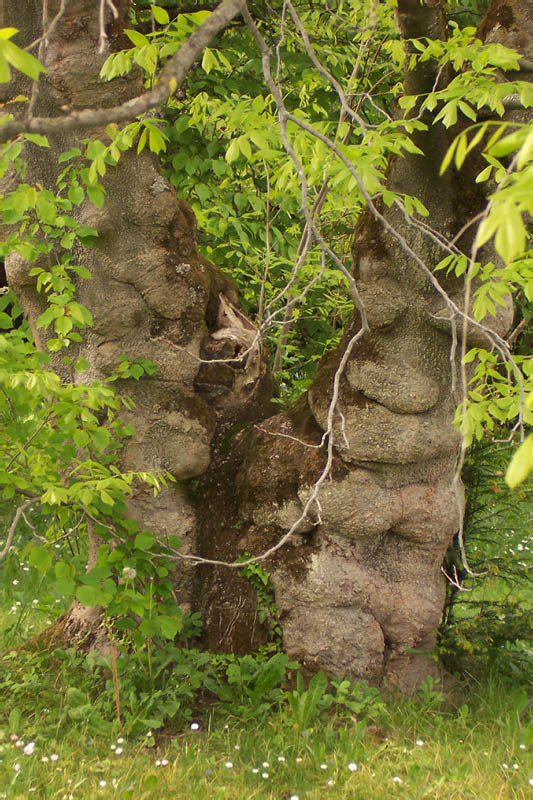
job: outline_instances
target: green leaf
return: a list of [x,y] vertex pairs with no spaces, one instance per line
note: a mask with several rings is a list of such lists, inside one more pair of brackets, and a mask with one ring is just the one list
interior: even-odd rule
[[160,131],[156,127],[150,126],[149,131],[149,147],[151,151],[157,154],[158,153],[166,150],[166,144],[164,139]]
[[75,372],[81,373],[89,369],[90,365],[89,361],[83,357],[79,357],[76,361],[74,365]]
[[228,148],[225,155],[226,161],[229,163],[231,163],[237,159],[240,151],[239,146],[238,139],[232,139]]
[[210,73],[211,69],[215,68],[215,69],[219,68],[219,64],[216,56],[214,52],[209,48],[205,48],[203,56],[201,65],[203,70],[208,74]]
[[46,573],[51,567],[53,559],[49,549],[44,546],[40,546],[33,547],[30,553],[28,561],[30,566],[37,567],[38,571],[42,574]]
[[40,73],[46,71],[37,59],[29,53],[22,50],[13,43],[0,37],[0,51],[4,59],[8,61],[13,67],[29,77],[33,80],[37,80]]
[[97,606],[101,604],[100,602],[102,593],[97,587],[83,585],[76,588],[76,597],[80,603],[86,606],[91,607]]
[[147,550],[151,548],[155,541],[155,538],[150,534],[146,532],[142,532],[137,534],[134,541],[134,547],[138,549]]
[[513,132],[501,139],[488,150],[488,154],[494,157],[499,158],[506,156],[510,154],[521,147],[525,140],[527,135],[527,128]]
[[169,537],[168,535],[168,542],[169,546],[173,548],[178,549],[180,548],[182,544],[181,540],[178,536],[174,535],[170,535]]
[[89,440],[89,436],[86,431],[81,429],[77,429],[73,435],[73,440],[77,447],[84,447],[88,444]]
[[0,83],[8,83],[11,79],[11,72],[6,60],[0,48]]
[[140,154],[144,148],[146,144],[147,138],[147,131],[146,127],[145,127],[141,134],[137,147],[137,154]]
[[[11,710],[8,721],[8,728],[11,733],[19,735],[21,730],[23,730],[23,724],[22,715],[18,707]],[[2,33],[0,30],[0,35]]]
[[78,147],[74,147],[67,151],[60,154],[58,158],[58,163],[63,163],[77,156],[80,156],[82,151]]
[[5,40],[9,39],[14,35],[19,32],[17,28],[11,27],[8,27],[0,29],[0,39],[5,39]]
[[68,198],[74,205],[79,205],[83,202],[85,195],[84,189],[78,185],[71,185],[68,192]]
[[151,5],[151,11],[155,20],[160,24],[164,25],[168,24],[170,20],[168,12],[165,9],[155,5]]
[[128,37],[133,44],[137,47],[142,47],[150,44],[149,39],[141,33],[135,30],[129,29],[125,29],[124,32]]
[[110,439],[110,435],[109,431],[105,428],[100,427],[90,432],[91,440],[92,438],[93,445],[98,451],[102,451],[109,445]]
[[157,788],[158,784],[158,776],[154,773],[150,773],[145,775],[143,783],[145,791],[153,791]]
[[[85,267],[81,265],[73,265],[69,268],[76,272],[76,274],[85,279],[92,279],[92,275],[90,271]],[[76,232],[78,236],[83,236],[90,235],[84,231],[88,231],[90,233],[92,229],[88,228],[80,229]]]
[[12,317],[8,314],[4,312],[0,312],[0,329],[9,330],[13,328],[13,321]]
[[238,142],[239,148],[242,153],[248,161],[252,161],[252,152],[248,135],[243,135],[239,137]]
[[102,208],[104,204],[105,196],[103,189],[98,186],[90,185],[87,188],[87,193],[90,200],[97,208]]
[[54,569],[55,574],[57,578],[67,578],[71,577],[73,573],[73,569],[72,565],[65,562],[60,561],[55,564]]
[[182,627],[180,618],[165,616],[158,616],[156,620],[162,635],[169,640],[173,640]]
[[521,483],[525,481],[533,467],[533,433],[526,438],[514,454],[505,474],[505,480],[508,486],[513,489]]
[[39,134],[33,134],[27,133],[23,135],[25,139],[39,146],[44,147],[50,147],[50,145],[47,137],[43,135]]
[[508,264],[518,256],[521,255],[525,248],[527,235],[522,216],[514,204],[506,204],[502,211],[502,217],[495,238],[495,246],[497,251]]

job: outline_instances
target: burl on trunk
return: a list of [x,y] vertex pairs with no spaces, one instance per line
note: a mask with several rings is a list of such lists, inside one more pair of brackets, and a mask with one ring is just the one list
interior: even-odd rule
[[[378,209],[381,219],[368,211],[357,225],[353,269],[371,329],[354,347],[341,377],[332,433],[333,464],[315,502],[286,545],[264,563],[272,577],[286,651],[312,670],[320,669],[408,689],[438,668],[426,651],[432,651],[444,599],[443,556],[458,527],[463,508],[462,489],[453,481],[459,443],[452,419],[460,396],[452,387],[451,326],[441,297],[408,249],[430,269],[444,257],[434,239],[409,223],[398,209]],[[244,552],[260,554],[280,540],[298,518],[325,464],[327,443],[323,441],[336,373],[346,348],[361,324],[355,313],[338,349],[323,357],[314,385],[292,410],[271,417],[273,387],[263,351],[241,311],[232,281],[197,254],[194,214],[162,177],[152,155],[124,154],[117,168],[107,171],[105,207],[82,206],[79,218],[99,231],[95,247],[75,254],[93,272],[92,282],[80,282],[78,299],[93,312],[95,323],[78,349],[91,363],[91,378],[108,376],[122,353],[156,362],[157,375],[122,387],[137,404],[126,415],[138,431],[122,453],[122,466],[142,470],[165,468],[179,481],[154,499],[148,492],[134,497],[130,512],[161,537],[175,532],[182,539],[184,552],[231,561]],[[103,83],[97,78],[104,57],[98,54],[98,11],[92,0],[73,0],[40,53],[49,73],[39,81],[33,113],[59,116],[65,107],[104,107],[136,95],[141,88],[134,78]],[[264,642],[269,632],[258,621],[254,591],[234,568],[204,566],[186,568],[176,563],[177,596],[182,605],[204,611],[206,646],[243,652]],[[416,134],[424,156],[411,155],[390,165],[390,187],[418,196],[430,211],[430,225],[440,234],[451,239],[486,200],[467,175],[437,174],[451,135],[428,119],[428,132]],[[494,2],[482,32],[533,57],[533,23],[527,2]],[[398,24],[403,37],[446,36],[441,2],[398,0]],[[32,324],[44,308],[28,274],[30,265],[15,254],[8,259],[7,273]],[[71,147],[73,139],[51,137],[52,148],[30,161],[27,177],[53,188],[58,153]],[[406,92],[418,94],[433,88],[436,68],[429,62],[406,75]],[[462,288],[451,281],[444,288],[457,299]],[[510,320],[502,318],[493,322],[501,334]]]

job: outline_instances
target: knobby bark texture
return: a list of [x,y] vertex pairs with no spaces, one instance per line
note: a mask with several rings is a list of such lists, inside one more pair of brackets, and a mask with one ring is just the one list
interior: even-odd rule
[[[143,528],[181,536],[184,551],[228,561],[245,552],[259,554],[277,542],[298,518],[326,459],[322,442],[336,370],[349,340],[361,326],[355,314],[338,349],[323,358],[314,384],[293,410],[272,416],[273,386],[261,347],[254,344],[253,327],[240,311],[233,282],[198,255],[194,215],[163,178],[152,155],[124,154],[118,166],[105,176],[106,201],[102,210],[83,204],[78,217],[99,231],[95,247],[74,254],[93,273],[93,281],[79,281],[78,299],[93,312],[95,323],[77,350],[91,362],[91,377],[102,378],[114,372],[120,354],[154,360],[158,374],[120,387],[136,404],[122,416],[137,429],[121,455],[123,468],[169,470],[179,482],[157,496],[139,488],[129,508]],[[265,563],[272,577],[286,651],[310,670],[322,669],[408,690],[437,669],[434,660],[419,652],[433,649],[444,597],[442,558],[459,524],[464,499],[453,483],[459,441],[452,420],[460,396],[452,390],[451,327],[443,301],[400,241],[367,212],[357,226],[353,269],[368,316],[370,331],[355,347],[342,377],[333,433],[335,454],[331,473],[314,508],[286,545]],[[72,0],[39,55],[48,71],[39,81],[32,109],[34,115],[59,116],[68,108],[113,106],[141,92],[138,78],[101,83],[97,77],[104,57],[98,54],[98,13],[92,0]],[[255,595],[248,581],[226,567],[186,567],[176,561],[176,597],[183,607],[204,612],[206,647],[245,653],[268,639],[268,627],[259,623]],[[429,210],[431,228],[450,238],[483,206],[485,198],[466,173],[437,175],[451,135],[427,120],[430,129],[416,138],[425,156],[409,156],[390,165],[390,187],[418,196]],[[518,47],[525,57],[533,58],[533,21],[528,1],[495,1],[481,28],[485,38]],[[441,2],[398,0],[398,25],[403,36],[446,36]],[[380,209],[389,223],[430,269],[443,257],[437,244],[396,209]],[[24,260],[13,254],[7,262],[7,274],[42,345],[42,333],[33,324],[44,307]],[[74,144],[72,133],[51,137],[51,151],[30,147],[28,179],[53,189],[58,154]],[[413,94],[430,90],[437,76],[430,62],[406,76],[406,90]],[[21,7],[6,3],[4,24],[12,24]],[[122,48],[120,23],[108,31],[113,47]],[[70,614],[77,627],[91,614],[78,606]],[[451,280],[445,288],[460,304],[462,287]],[[500,334],[506,332],[508,313],[493,321]],[[67,380],[81,379],[58,364]],[[248,349],[247,356],[222,364],[220,358],[234,358]],[[117,3],[124,21],[128,9]],[[49,2],[51,17],[59,6]]]
[[[322,487],[314,512],[301,524],[287,546],[268,561],[280,614],[285,649],[309,669],[355,676],[404,690],[415,688],[426,675],[438,675],[438,666],[431,658],[444,599],[443,556],[459,526],[463,510],[462,487],[454,479],[460,441],[452,421],[460,398],[460,380],[453,391],[452,373],[459,368],[450,354],[454,328],[460,336],[460,320],[452,320],[443,300],[399,240],[368,211],[357,226],[353,268],[371,330],[355,347],[342,377],[334,430],[335,458],[329,482]],[[360,328],[360,319],[355,314],[338,349],[323,358],[314,385],[293,410],[273,417],[243,435],[232,451],[236,464],[213,461],[209,490],[228,496],[222,487],[234,479],[237,491],[232,505],[218,503],[203,524],[202,548],[210,557],[229,558],[237,551],[258,553],[273,545],[297,521],[326,460],[320,443],[326,427],[334,376],[350,339]],[[428,115],[429,130],[414,137],[425,156],[411,155],[390,164],[390,188],[418,196],[430,212],[428,221],[436,233],[450,239],[485,206],[486,198],[468,169],[439,177],[439,165],[455,133],[433,125]],[[206,576],[202,594],[210,648],[245,646],[246,608],[239,615],[236,580],[219,568]],[[399,0],[398,25],[403,37],[445,37],[442,3]],[[493,7],[484,24],[485,35],[515,47],[519,33],[522,53],[529,57],[533,43],[529,3],[506,3],[513,22],[504,28]],[[398,209],[379,209],[387,221],[430,270],[444,255],[434,238],[410,223]],[[427,62],[406,75],[406,92],[418,94],[430,91],[437,82],[436,66]],[[513,317],[509,306],[487,323],[502,336]],[[459,307],[464,306],[462,281],[447,279],[443,286]],[[469,329],[470,344],[487,344],[476,331]],[[475,227],[460,242],[467,253],[475,233]],[[256,630],[249,623],[250,645]],[[479,255],[495,259],[494,252]]]
[[[172,533],[181,536],[183,553],[198,552],[196,512],[188,497],[186,481],[205,472],[210,462],[210,447],[219,418],[250,409],[249,419],[263,406],[263,416],[272,392],[261,349],[257,345],[244,359],[225,365],[201,365],[201,358],[231,358],[244,349],[253,327],[237,309],[238,297],[232,281],[197,254],[195,215],[160,175],[155,157],[147,152],[138,156],[133,152],[124,154],[117,168],[109,170],[105,180],[106,202],[101,210],[86,202],[77,215],[79,220],[99,231],[95,248],[74,250],[74,260],[90,268],[92,281],[80,281],[76,298],[93,312],[94,324],[81,345],[69,347],[69,357],[86,356],[92,368],[81,376],[66,370],[60,354],[54,366],[67,381],[82,382],[105,378],[114,372],[121,354],[153,360],[159,369],[152,380],[122,382],[119,390],[133,400],[136,407],[121,414],[137,430],[120,455],[123,470],[168,470],[179,482],[154,497],[151,489],[139,486],[128,507],[143,529],[155,530],[162,539]],[[99,53],[98,5],[91,0],[71,0],[50,37],[40,45],[39,57],[48,71],[33,92],[32,114],[53,117],[76,108],[104,108],[143,94],[139,74],[107,84],[97,77],[106,56]],[[36,290],[29,263],[14,253],[5,263],[9,281],[20,298],[38,345],[44,348],[46,334],[34,324],[45,308],[46,298]],[[54,191],[58,172],[57,155],[78,143],[74,134],[50,135],[50,150],[26,147],[27,179]],[[109,18],[108,37],[114,49],[130,46],[120,31],[127,19],[129,3],[116,3],[122,17],[116,22]],[[190,606],[192,570],[176,569],[176,596],[186,609]],[[76,604],[69,614],[73,629],[91,627],[98,616]],[[12,24],[21,10],[13,5],[5,23]],[[48,17],[52,20],[59,8],[59,3],[48,3]],[[41,33],[37,14],[33,38]],[[92,138],[105,137],[103,130],[94,130]]]

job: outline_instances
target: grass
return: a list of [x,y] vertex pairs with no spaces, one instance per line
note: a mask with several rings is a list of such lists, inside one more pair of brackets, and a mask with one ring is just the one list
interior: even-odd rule
[[[39,798],[68,800],[170,798],[249,800],[253,798],[322,800],[329,797],[341,800],[525,800],[533,796],[533,723],[528,704],[531,646],[520,631],[527,631],[527,610],[532,604],[532,590],[527,578],[531,555],[529,535],[533,503],[520,507],[523,520],[504,508],[506,526],[493,514],[479,537],[491,575],[474,586],[457,607],[447,667],[459,653],[474,667],[459,680],[451,698],[445,700],[438,686],[427,683],[416,696],[381,698],[362,688],[351,707],[332,697],[333,688],[318,690],[315,706],[308,696],[273,688],[263,704],[252,679],[230,688],[224,681],[224,661],[201,662],[202,655],[177,650],[170,668],[159,671],[154,685],[147,680],[146,652],[135,653],[119,660],[121,726],[117,720],[116,696],[108,666],[65,649],[33,654],[17,647],[51,623],[68,605],[68,599],[58,596],[53,583],[13,554],[2,564],[0,592],[0,800]],[[217,680],[225,685],[224,708],[195,702],[196,689],[202,686],[216,690]],[[511,582],[503,579],[504,568],[513,573]],[[514,636],[510,623],[519,625]]]
[[[416,698],[393,698],[378,708],[373,719],[325,712],[315,714],[311,727],[303,731],[285,703],[278,711],[247,721],[210,709],[191,723],[182,721],[178,729],[134,737],[121,736],[113,714],[99,725],[97,716],[85,722],[71,718],[64,692],[67,673],[47,671],[38,676],[41,688],[32,694],[33,678],[27,682],[27,691],[3,690],[0,703],[0,798],[182,798],[227,798],[233,800],[255,798],[345,798],[365,800],[396,798],[443,800],[489,800],[531,797],[533,725],[521,711],[528,697],[523,688],[494,678],[482,684],[472,682],[457,689],[454,707],[447,705],[437,687],[429,685]],[[18,671],[14,663],[2,669]]]

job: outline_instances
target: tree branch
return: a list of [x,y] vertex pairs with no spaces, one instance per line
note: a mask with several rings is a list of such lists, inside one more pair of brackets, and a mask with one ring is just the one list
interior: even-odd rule
[[246,0],[224,0],[208,19],[187,39],[161,72],[157,86],[152,90],[123,104],[105,109],[82,109],[60,118],[36,117],[10,121],[0,124],[0,143],[8,141],[12,137],[25,132],[45,134],[95,127],[113,122],[124,122],[129,121],[153,108],[164,104],[182,83],[193,64],[214,36],[224,29],[231,20],[246,8]]
[[12,543],[15,532],[21,517],[24,513],[25,509],[39,499],[38,497],[32,497],[22,503],[16,510],[15,515],[8,531],[7,538],[4,548],[0,552],[0,561],[2,561],[9,551]]

